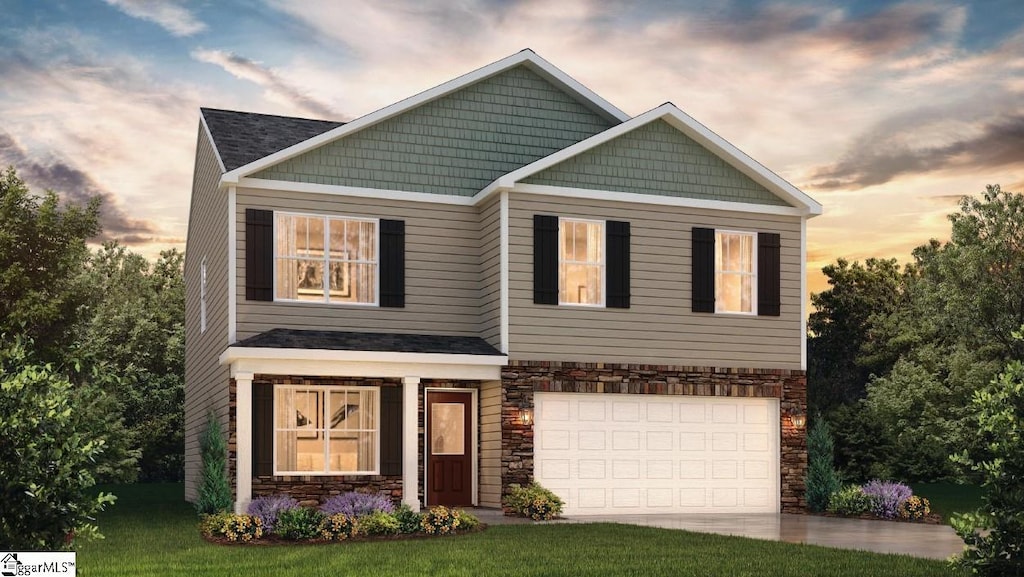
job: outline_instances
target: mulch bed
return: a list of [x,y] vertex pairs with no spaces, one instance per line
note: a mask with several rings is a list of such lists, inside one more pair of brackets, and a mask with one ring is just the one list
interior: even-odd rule
[[879,517],[869,514],[865,514],[854,516],[843,515],[826,512],[820,513],[808,513],[810,514],[828,517],[839,518],[873,520],[895,522],[918,524],[924,524],[939,525],[943,524],[943,519],[940,515],[933,513],[929,514],[925,518],[917,520],[905,519],[899,517],[890,519]]
[[328,540],[324,539],[298,540],[285,539],[275,534],[269,534],[259,539],[248,541],[231,541],[225,537],[200,535],[204,540],[214,544],[228,546],[278,546],[301,545],[325,545],[366,542],[415,540],[440,538],[466,535],[481,532],[488,527],[482,523],[476,527],[468,530],[460,530],[445,534],[430,534],[422,533],[387,535],[377,535],[371,536],[359,535],[342,540]]

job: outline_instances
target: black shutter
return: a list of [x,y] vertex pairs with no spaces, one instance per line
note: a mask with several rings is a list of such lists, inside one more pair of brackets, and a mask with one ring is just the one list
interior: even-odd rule
[[606,221],[606,238],[607,261],[606,276],[606,307],[611,308],[630,308],[630,223],[619,221]]
[[534,215],[534,304],[541,304],[558,305],[558,217],[546,215]]
[[246,223],[246,244],[245,248],[246,260],[246,299],[256,301],[273,301],[273,262],[274,258],[273,233],[273,211],[248,208],[245,213]]
[[254,476],[273,476],[273,430],[274,424],[273,385],[269,383],[252,383],[252,468]]
[[780,270],[781,266],[780,257],[780,235],[776,233],[758,233],[758,240],[758,316],[780,316]]
[[405,222],[400,220],[380,220],[380,307],[405,307]]
[[715,234],[714,229],[693,227],[692,232],[692,312],[700,312],[711,313],[715,312]]
[[381,387],[380,392],[381,414],[380,423],[380,440],[381,454],[380,475],[402,475],[402,447],[402,387]]

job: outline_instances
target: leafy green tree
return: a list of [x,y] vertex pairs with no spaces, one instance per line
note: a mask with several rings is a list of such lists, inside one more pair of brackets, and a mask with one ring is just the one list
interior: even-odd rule
[[806,480],[806,498],[808,507],[811,511],[818,512],[824,511],[828,505],[831,495],[840,489],[841,483],[839,476],[834,467],[833,441],[827,421],[819,415],[814,419],[807,435],[808,469]]
[[893,463],[891,442],[887,434],[888,429],[883,423],[873,416],[864,399],[855,402],[837,406],[827,417],[833,434],[835,455],[835,465],[840,472],[844,481],[862,483],[875,478],[890,479],[899,477],[888,467]]
[[102,457],[106,447],[103,424],[96,422],[96,413],[80,403],[85,399],[105,396],[103,391],[73,384],[50,365],[37,365],[21,340],[10,342],[0,341],[0,428],[5,438],[0,445],[0,550],[54,550],[74,547],[76,539],[100,536],[93,516],[115,500],[113,496],[93,493],[95,462]]
[[76,326],[76,350],[79,357],[119,376],[118,382],[110,391],[116,398],[133,446],[140,450],[139,475],[142,480],[179,480],[183,477],[184,326],[183,254],[175,250],[164,251],[155,263],[114,243],[108,243],[92,255],[85,276],[98,297],[88,305],[84,320]]
[[199,514],[214,514],[229,511],[233,503],[231,490],[226,471],[227,459],[227,446],[221,424],[215,413],[211,411],[200,439],[200,450],[201,462],[200,477],[198,487],[198,496],[195,503],[195,508]]
[[96,198],[83,207],[72,204],[61,205],[55,192],[47,192],[41,196],[32,195],[11,166],[0,174],[0,333],[24,335],[32,340],[40,359],[47,361],[59,361],[73,336],[66,329],[80,318],[82,306],[95,296],[81,275],[89,254],[86,240],[98,234],[100,227],[98,222],[100,199]]
[[977,512],[953,516],[952,525],[967,547],[957,564],[970,568],[974,574],[992,576],[1007,576],[1024,574],[1024,434],[1024,364],[1013,360],[1002,373],[987,386],[974,394],[971,409],[980,448],[972,454],[964,450],[953,458],[957,463],[980,475],[985,492],[982,508]]

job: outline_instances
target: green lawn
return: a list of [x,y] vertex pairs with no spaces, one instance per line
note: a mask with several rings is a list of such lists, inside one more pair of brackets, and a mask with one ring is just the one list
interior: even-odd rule
[[952,574],[943,562],[899,556],[852,552],[826,548],[613,524],[494,526],[481,533],[452,537],[389,542],[278,546],[217,546],[199,539],[194,512],[182,502],[182,485],[136,485],[111,488],[120,501],[100,518],[100,526],[107,539],[82,545],[78,557],[79,574],[88,577],[104,575],[159,575],[290,576],[305,577],[355,575],[507,576],[609,575],[724,576],[733,577],[775,575],[798,577],[854,575],[891,576],[939,576]]
[[965,485],[946,482],[938,482],[934,483],[920,483],[911,485],[915,495],[926,497],[929,501],[933,510],[942,516],[944,521],[948,524],[950,516],[954,513],[964,513],[978,509],[982,504],[983,491],[980,487],[972,485]]

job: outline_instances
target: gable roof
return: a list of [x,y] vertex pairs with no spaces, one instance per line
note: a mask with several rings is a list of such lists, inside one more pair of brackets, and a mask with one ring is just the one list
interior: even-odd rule
[[242,112],[208,108],[200,108],[201,116],[225,171],[230,171],[343,125],[342,122]]
[[656,108],[622,123],[594,136],[520,168],[498,178],[480,192],[476,197],[483,198],[499,190],[510,190],[525,179],[569,159],[656,120],[660,119],[677,129],[780,198],[808,215],[822,215],[822,205],[682,111],[672,103],[666,103]]
[[577,98],[588,107],[616,123],[628,120],[628,115],[529,49],[525,50],[364,116],[346,124],[340,125],[320,133],[233,168],[224,163],[227,171],[222,177],[221,184],[237,184],[239,179],[280,162],[339,139],[392,117],[518,66],[523,65]]

